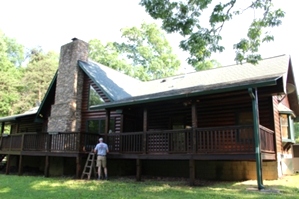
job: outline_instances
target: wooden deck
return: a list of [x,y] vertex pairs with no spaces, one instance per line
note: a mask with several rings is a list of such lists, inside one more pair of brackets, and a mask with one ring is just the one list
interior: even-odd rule
[[[92,150],[96,144],[99,137],[104,137],[110,149],[109,158],[124,158],[159,159],[165,158],[172,159],[187,159],[191,158],[196,159],[254,159],[255,152],[254,147],[253,126],[228,126],[226,127],[200,128],[192,129],[194,128],[179,130],[159,130],[143,132],[115,133],[102,135],[78,132],[50,134],[46,133],[27,133],[3,136],[0,141],[0,154],[13,155],[50,156],[76,157],[80,154],[83,154]],[[275,159],[274,138],[274,132],[260,125],[261,151],[265,159]]]

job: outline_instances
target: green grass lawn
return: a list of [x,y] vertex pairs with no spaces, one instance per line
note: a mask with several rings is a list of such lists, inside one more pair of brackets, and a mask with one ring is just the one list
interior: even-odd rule
[[42,198],[49,199],[102,199],[140,199],[147,199],[167,198],[171,199],[214,198],[290,198],[299,198],[299,175],[287,176],[278,180],[268,181],[264,181],[265,191],[257,191],[257,185],[256,181],[230,182],[197,181],[197,186],[189,187],[186,179],[174,180],[165,180],[161,179],[157,180],[149,179],[145,179],[141,182],[137,182],[133,179],[129,178],[112,178],[108,181],[84,180],[76,180],[68,178],[50,178],[31,176],[21,176],[0,174],[0,199],[38,199]]

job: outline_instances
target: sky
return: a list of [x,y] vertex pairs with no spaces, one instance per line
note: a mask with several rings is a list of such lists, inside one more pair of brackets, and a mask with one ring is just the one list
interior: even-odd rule
[[[31,48],[39,46],[45,51],[53,50],[59,52],[62,45],[71,42],[71,39],[75,37],[87,42],[92,39],[98,39],[105,43],[111,41],[119,41],[121,37],[120,29],[126,27],[138,26],[143,22],[154,22],[161,25],[161,22],[153,19],[146,13],[144,8],[139,5],[139,0],[74,0],[70,1],[64,0],[0,0],[0,29],[7,36],[15,39],[27,48]],[[264,45],[260,48],[260,52],[263,58],[286,54],[291,56],[294,71],[296,79],[297,88],[299,88],[299,30],[297,27],[299,17],[296,0],[273,0],[274,4],[285,11],[286,15],[280,27],[271,30],[276,41]],[[236,18],[236,20],[226,24],[222,31],[223,44],[226,50],[222,53],[213,55],[213,58],[223,65],[235,64],[234,59],[234,52],[232,44],[237,42],[242,37],[246,36],[247,25],[257,13],[249,13],[243,17]],[[178,46],[179,42],[182,38],[177,34],[166,35],[168,40],[172,46],[174,51],[182,61],[182,68],[189,68],[185,60],[188,54],[180,50]],[[241,2],[250,3],[250,0],[242,0]]]

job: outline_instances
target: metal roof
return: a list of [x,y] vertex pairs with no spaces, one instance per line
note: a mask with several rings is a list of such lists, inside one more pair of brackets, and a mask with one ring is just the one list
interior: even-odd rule
[[90,60],[88,62],[80,61],[79,59],[78,63],[79,65],[82,69],[93,81],[93,82],[97,84],[107,96],[108,97],[113,101],[115,101],[127,98],[138,95],[138,90],[136,90],[136,85],[138,85],[142,83],[142,82],[134,78],[113,69],[98,63],[96,63]]
[[37,112],[39,108],[40,107],[35,107],[21,114],[19,114],[11,116],[4,117],[0,118],[0,122],[4,122],[17,120],[19,118],[26,116],[35,115]]
[[[121,95],[123,97],[110,103],[106,103],[95,107],[96,108],[109,108],[121,105],[148,102],[178,97],[195,95],[213,93],[243,88],[275,85],[278,78],[285,77],[287,73],[289,65],[289,56],[283,55],[262,60],[256,65],[254,65],[247,63],[240,65],[233,65],[202,71],[185,74],[146,82],[141,82],[138,84],[131,84],[124,85],[135,91],[133,95],[129,96]],[[109,77],[113,79],[113,75]],[[95,68],[97,64],[94,63]],[[104,80],[102,84],[105,84]]]

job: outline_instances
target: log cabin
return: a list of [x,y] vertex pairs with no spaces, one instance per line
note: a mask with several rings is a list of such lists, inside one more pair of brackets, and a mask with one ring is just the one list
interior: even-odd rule
[[[39,171],[45,176],[72,175],[78,179],[81,174],[88,154],[94,147],[101,136],[109,146],[108,163],[109,176],[134,175],[138,181],[144,176],[161,176],[186,177],[190,179],[190,185],[194,184],[196,179],[209,179],[236,180],[257,179],[259,189],[263,187],[262,179],[276,179],[285,174],[283,160],[292,156],[291,149],[294,142],[294,121],[298,121],[299,109],[297,93],[291,59],[287,54],[261,60],[256,66],[247,63],[216,68],[208,70],[183,74],[146,82],[141,81],[88,59],[88,43],[75,38],[73,41],[61,47],[60,57],[58,70],[53,79],[40,106],[24,113],[0,118],[1,129],[0,146],[0,157],[6,159],[5,173],[9,174],[13,167],[20,176],[29,168]],[[9,134],[4,130],[9,127]]]

